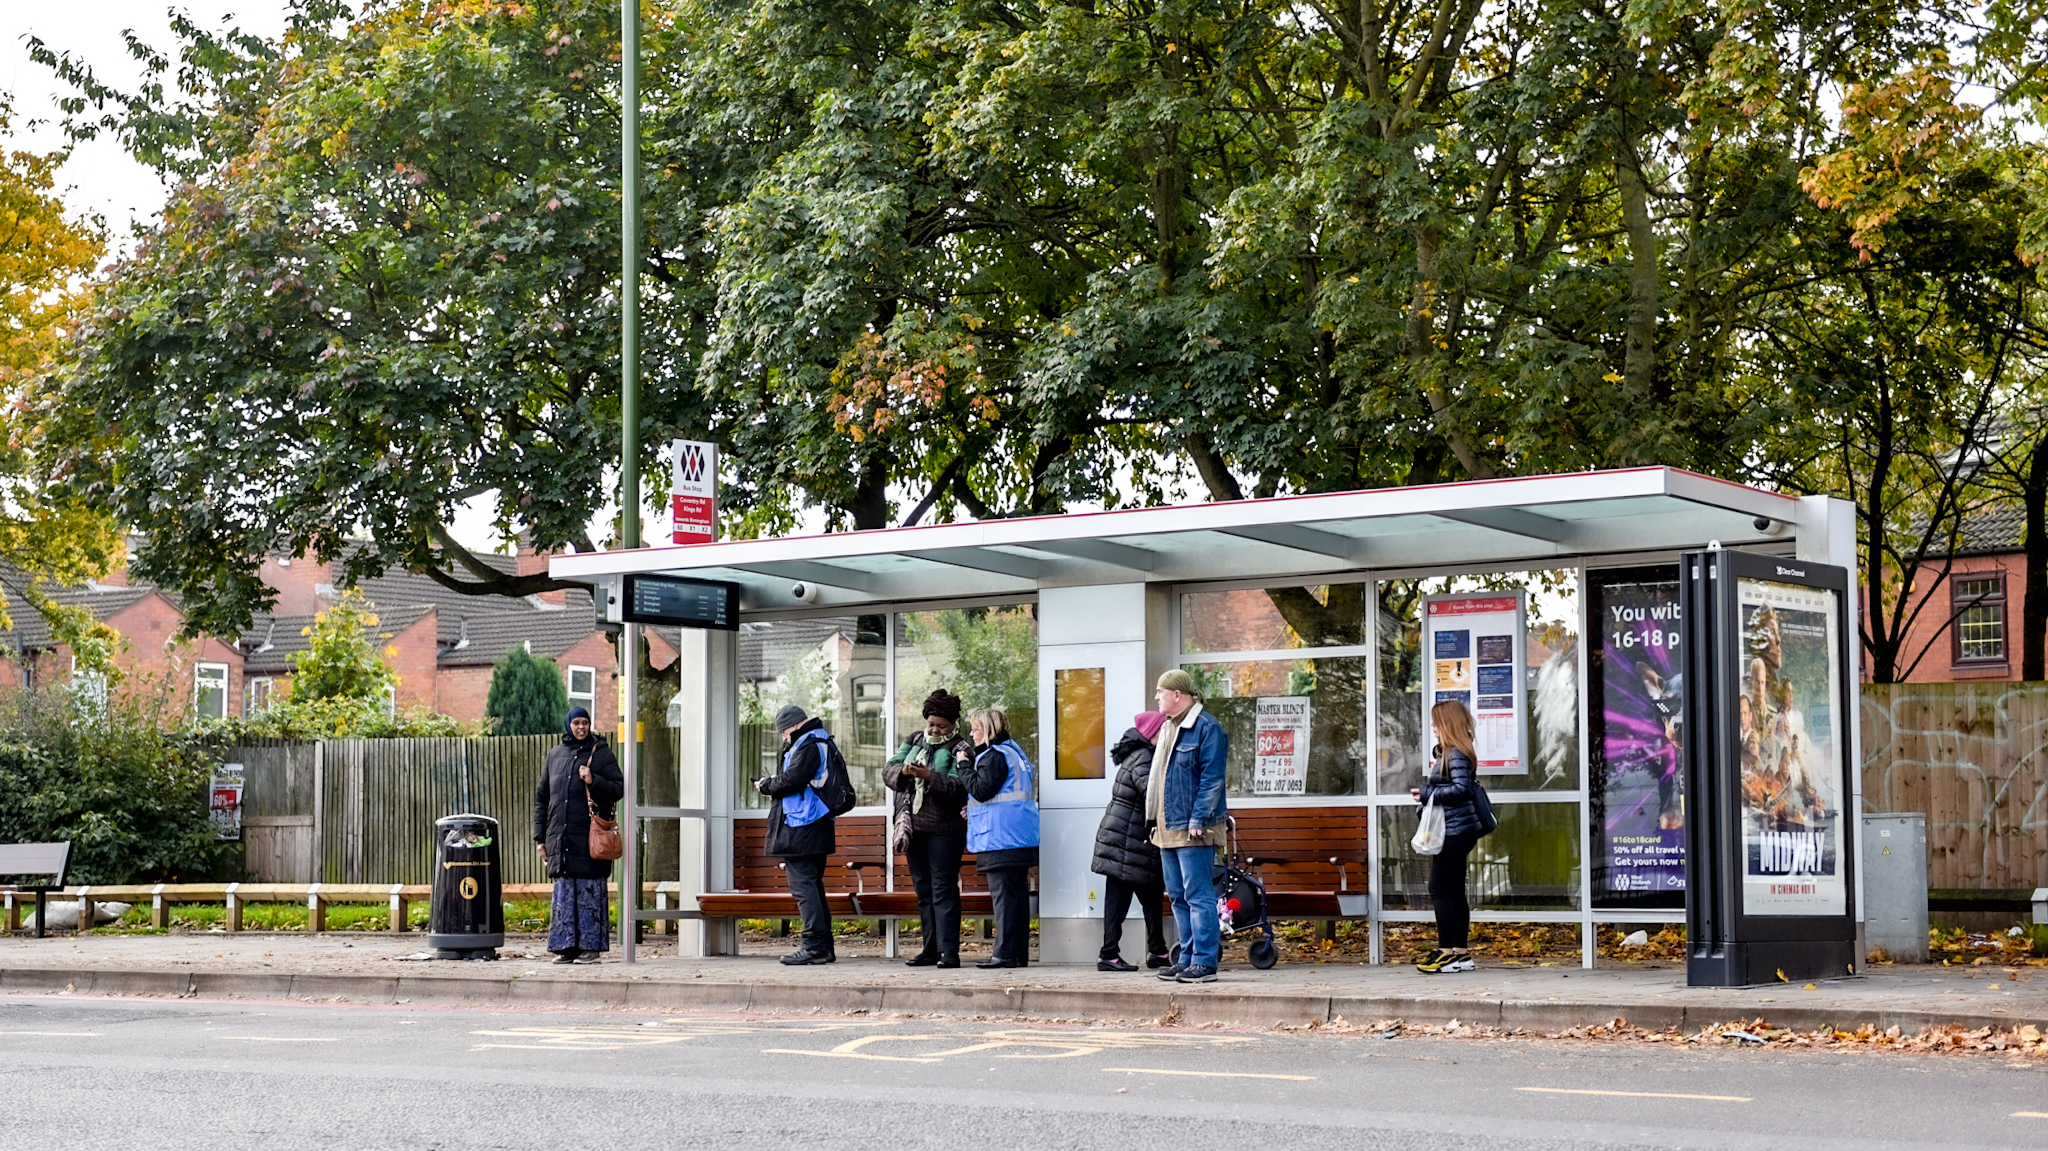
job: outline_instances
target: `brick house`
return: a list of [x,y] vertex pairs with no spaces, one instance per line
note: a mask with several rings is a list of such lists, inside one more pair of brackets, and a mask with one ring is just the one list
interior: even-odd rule
[[[1951,557],[1929,556],[1935,570],[1927,570],[1892,610],[1919,608],[1902,651],[1902,662],[1918,661],[1904,678],[1906,682],[2010,681],[2019,679],[2026,568],[2022,547],[2023,525],[2020,508],[2015,505],[1980,513],[1965,525],[1957,551]],[[1950,567],[1945,575],[1938,570],[1945,557]]]
[[[400,677],[393,704],[424,707],[466,721],[482,720],[495,662],[515,646],[552,660],[561,668],[571,703],[586,706],[606,729],[619,713],[614,637],[596,626],[588,593],[559,591],[520,598],[464,596],[417,574],[393,571],[358,585],[379,620],[375,637]],[[304,650],[314,615],[338,597],[332,566],[310,560],[273,558],[263,562],[261,577],[277,594],[276,607],[231,642],[210,637],[167,647],[184,618],[173,599],[150,585],[128,583],[124,574],[52,593],[52,599],[85,607],[130,640],[119,662],[132,675],[163,676],[174,702],[214,716],[251,714],[287,690],[291,677],[290,655]],[[69,681],[72,668],[71,652],[51,637],[47,626],[19,592],[19,576],[0,575],[14,609],[15,630],[0,633],[0,662],[8,666],[6,682],[17,685]],[[525,551],[516,556],[484,556],[485,562],[514,575],[544,570],[548,557]],[[647,628],[651,661],[659,669],[676,659],[676,640]]]

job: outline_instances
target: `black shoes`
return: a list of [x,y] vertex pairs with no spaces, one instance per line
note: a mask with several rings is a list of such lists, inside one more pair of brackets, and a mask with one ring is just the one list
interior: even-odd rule
[[982,969],[1020,968],[1027,966],[1025,962],[1021,961],[992,958],[977,963],[976,967]]
[[1098,971],[1125,973],[1139,971],[1138,967],[1123,960],[1120,956],[1098,961]]
[[836,954],[831,952],[821,954],[813,953],[807,950],[801,949],[781,958],[780,962],[785,965],[816,965],[829,964],[836,961]]
[[960,961],[957,957],[941,958],[933,965],[936,969],[956,969],[960,967]]
[[1173,966],[1173,962],[1169,956],[1164,954],[1148,955],[1145,966],[1149,969],[1161,969]]
[[935,966],[940,963],[940,957],[933,953],[921,953],[905,961],[905,965],[913,967]]

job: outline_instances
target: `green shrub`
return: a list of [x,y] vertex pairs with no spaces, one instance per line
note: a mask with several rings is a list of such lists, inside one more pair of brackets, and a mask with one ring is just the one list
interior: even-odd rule
[[215,841],[209,821],[209,789],[215,759],[191,736],[165,730],[155,704],[116,697],[99,707],[84,708],[68,690],[19,692],[0,702],[0,842],[72,842],[69,883],[122,884],[162,881],[213,881],[241,879],[240,844]]
[[496,720],[494,734],[507,735],[551,734],[563,730],[563,719],[569,707],[565,684],[561,671],[552,659],[534,656],[522,645],[511,648],[495,665],[486,703],[486,715]]

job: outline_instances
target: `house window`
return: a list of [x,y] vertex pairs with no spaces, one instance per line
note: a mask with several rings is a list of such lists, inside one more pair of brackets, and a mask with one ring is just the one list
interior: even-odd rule
[[583,707],[595,717],[595,683],[596,671],[594,667],[570,665],[566,670],[567,697],[571,707]]
[[886,681],[881,677],[868,677],[854,680],[855,743],[858,747],[882,748],[886,741],[884,707],[887,696]]
[[260,677],[248,680],[245,686],[245,716],[253,716],[268,708],[274,702],[275,680],[269,677]]
[[194,710],[198,718],[224,719],[227,714],[229,668],[226,664],[210,663],[200,663],[195,666],[194,695]]
[[1952,579],[1952,603],[1954,623],[1954,659],[1957,664],[2000,663],[2006,660],[2006,609],[2003,574],[1969,574]]

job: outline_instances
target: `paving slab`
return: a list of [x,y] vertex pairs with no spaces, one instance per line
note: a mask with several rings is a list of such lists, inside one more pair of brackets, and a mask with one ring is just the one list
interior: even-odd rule
[[896,1013],[1267,1026],[1343,1019],[1354,1024],[1397,1018],[1417,1023],[1467,1022],[1550,1033],[1625,1018],[1639,1026],[1686,1029],[1760,1016],[1783,1028],[1899,1026],[1908,1034],[1936,1025],[2048,1028],[2048,968],[1883,966],[1859,978],[1743,989],[1686,988],[1677,964],[1645,963],[1600,967],[1485,967],[1464,975],[1425,975],[1406,965],[1284,963],[1271,970],[1229,967],[1213,985],[1164,984],[1147,972],[1111,975],[1087,965],[1043,965],[1003,970],[908,968],[900,960],[846,953],[832,966],[785,967],[766,954],[706,958],[678,957],[667,944],[650,944],[636,964],[555,965],[538,938],[513,937],[495,963],[426,961],[420,935],[246,933],[0,937],[0,993],[120,995],[518,1006],[538,1008]]

